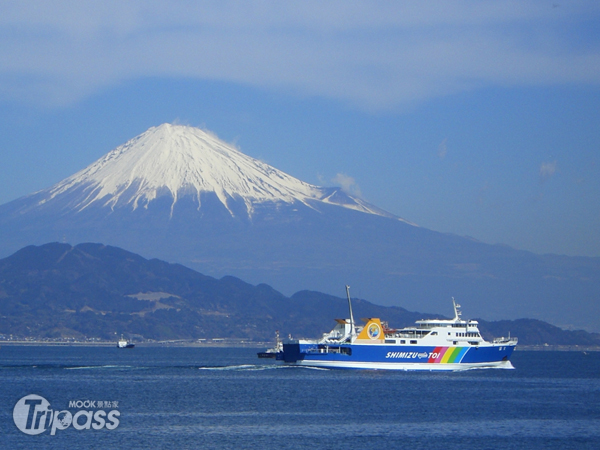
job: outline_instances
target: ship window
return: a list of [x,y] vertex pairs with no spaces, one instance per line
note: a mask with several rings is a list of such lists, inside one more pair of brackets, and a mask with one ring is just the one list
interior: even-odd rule
[[417,344],[417,341],[416,340],[412,340],[411,339],[410,344]]
[[406,341],[405,340],[401,340],[400,342],[401,344],[405,344]]
[[431,333],[431,335],[435,335],[439,334],[435,331]]
[[394,339],[386,339],[385,342],[387,344],[395,344],[396,342],[396,340]]
[[453,341],[453,345],[457,345],[457,341]]

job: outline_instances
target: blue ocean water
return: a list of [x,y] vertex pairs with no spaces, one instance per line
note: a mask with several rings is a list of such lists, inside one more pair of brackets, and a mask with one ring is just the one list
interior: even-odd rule
[[[450,373],[322,370],[277,366],[273,360],[258,360],[254,349],[228,348],[174,348],[140,347],[130,350],[100,347],[50,347],[4,346],[0,349],[0,449],[28,448],[68,449],[83,448],[121,449],[247,449],[340,449],[357,448],[466,449],[600,449],[600,352],[515,352],[512,359],[515,370],[475,370]],[[46,398],[54,411],[69,410],[69,401],[93,402],[86,410],[118,410],[119,425],[111,430],[106,428],[77,430],[72,426],[51,435],[50,428],[38,435],[28,435],[18,429],[13,419],[13,410],[18,401],[31,393]],[[72,414],[82,409],[70,408]]]

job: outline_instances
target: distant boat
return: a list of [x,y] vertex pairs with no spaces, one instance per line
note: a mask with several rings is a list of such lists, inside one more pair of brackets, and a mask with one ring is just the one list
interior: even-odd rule
[[117,343],[117,348],[121,348],[119,349],[126,348],[134,348],[135,346],[134,344],[128,341],[121,335],[121,337]]
[[276,333],[276,337],[275,346],[272,348],[268,349],[263,352],[258,352],[257,354],[258,358],[276,358],[278,354],[282,353],[283,351],[283,345],[279,335],[279,331],[277,329]]
[[416,322],[416,326],[399,329],[391,329],[378,318],[363,319],[367,322],[364,327],[355,326],[348,285],[346,286],[350,315],[350,319],[338,319],[335,328],[320,339],[309,340],[305,339],[287,340],[283,345],[283,351],[277,354],[277,359],[289,364],[327,368],[367,369],[420,370],[456,370],[478,368],[513,368],[509,359],[517,343],[517,338],[498,338],[491,342],[485,341],[480,334],[477,321],[473,320],[466,321],[461,319],[460,306],[453,301],[455,317],[449,320],[436,319],[420,320]]

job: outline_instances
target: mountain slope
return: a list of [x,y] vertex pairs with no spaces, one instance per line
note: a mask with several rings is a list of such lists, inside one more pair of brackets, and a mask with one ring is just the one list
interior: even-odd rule
[[[233,277],[217,279],[203,275],[183,266],[154,259],[148,260],[119,248],[97,244],[81,244],[74,247],[67,244],[51,243],[39,247],[29,246],[0,261],[0,335],[13,335],[21,337],[88,337],[114,339],[122,333],[148,339],[189,339],[223,337],[270,340],[277,328],[287,335],[315,337],[333,327],[333,319],[349,317],[345,299],[313,291],[301,291],[288,298],[266,285],[253,286]],[[482,322],[481,327],[487,338],[505,335],[509,331],[521,338],[521,344],[600,345],[600,335],[561,330],[543,322],[522,319],[517,321],[495,322]],[[410,312],[402,308],[380,306],[353,297],[354,317],[380,317],[394,327],[412,325],[415,320],[432,317],[425,314]],[[449,301],[444,310],[451,310]]]
[[444,310],[452,295],[471,305],[471,314],[490,320],[530,317],[564,327],[600,331],[600,258],[582,258],[535,254],[499,245],[489,245],[455,235],[434,232],[409,223],[336,188],[324,188],[307,184],[245,155],[200,129],[165,124],[152,129],[114,150],[85,169],[50,188],[0,206],[0,256],[6,256],[27,245],[56,241],[99,242],[128,249],[142,255],[179,263],[214,277],[233,275],[254,284],[267,283],[287,295],[305,289],[335,294],[344,284],[351,284],[359,295],[380,304],[395,305],[431,313]]
[[333,191],[308,184],[244,154],[207,132],[196,128],[178,125],[164,124],[150,129],[139,136],[118,147],[91,165],[47,190],[40,192],[43,196],[38,205],[50,202],[60,196],[71,199],[67,207],[78,212],[95,204],[112,209],[126,207],[132,210],[148,207],[150,203],[160,197],[169,197],[171,201],[171,216],[174,207],[180,197],[185,196],[192,198],[198,210],[202,209],[202,196],[209,193],[214,194],[220,203],[234,216],[234,211],[229,206],[230,202],[243,202],[247,215],[252,216],[255,204],[271,202],[292,204],[298,202],[308,205],[310,201],[336,204],[361,211],[393,217],[389,213],[367,204],[360,199],[340,194],[338,190]]

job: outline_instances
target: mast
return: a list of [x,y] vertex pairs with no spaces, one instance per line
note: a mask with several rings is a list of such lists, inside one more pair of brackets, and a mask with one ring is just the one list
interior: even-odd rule
[[346,284],[346,289],[348,301],[350,315],[351,335],[353,338],[356,334],[355,329],[355,324],[353,316],[350,293],[349,292],[350,286]]
[[456,321],[460,321],[460,317],[462,313],[461,314],[460,308],[461,306],[455,302],[455,300],[453,296],[452,299],[454,310],[455,315],[454,320]]

